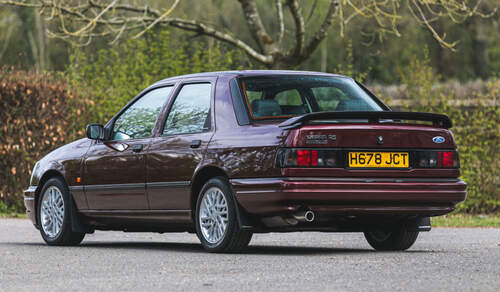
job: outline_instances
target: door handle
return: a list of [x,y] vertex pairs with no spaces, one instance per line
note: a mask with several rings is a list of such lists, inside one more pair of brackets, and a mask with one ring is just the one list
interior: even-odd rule
[[192,140],[190,144],[190,147],[193,148],[198,148],[201,144],[201,140]]
[[133,152],[141,152],[143,149],[143,144],[134,144],[132,148]]

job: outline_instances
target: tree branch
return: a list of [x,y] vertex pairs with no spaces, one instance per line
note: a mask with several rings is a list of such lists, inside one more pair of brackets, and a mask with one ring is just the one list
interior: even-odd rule
[[265,55],[258,52],[244,42],[226,33],[221,32],[203,23],[192,20],[187,20],[175,18],[166,18],[161,21],[161,23],[185,30],[196,32],[204,35],[213,37],[218,40],[226,42],[235,46],[241,49],[247,53],[251,57],[257,61],[264,64],[270,65],[273,61],[273,57],[269,55]]
[[281,0],[276,0],[276,4],[277,14],[279,26],[279,31],[278,44],[281,44],[284,34],[284,24],[283,11],[282,4]]
[[317,47],[326,36],[328,34],[328,30],[331,26],[334,18],[337,12],[338,2],[337,0],[331,0],[331,2],[326,16],[322,24],[311,40],[307,46],[304,50],[302,54],[303,57],[308,56],[314,52]]
[[297,0],[287,0],[287,4],[289,7],[291,13],[294,20],[296,32],[295,36],[296,40],[296,44],[294,49],[292,55],[297,57],[302,55],[304,49],[305,33],[305,28],[304,17],[303,19],[301,8]]
[[242,7],[244,16],[249,29],[252,36],[263,53],[267,55],[275,52],[278,50],[275,43],[266,31],[264,27],[259,13],[257,9],[257,5],[255,0],[239,0]]
[[163,13],[163,14],[150,24],[143,30],[134,37],[134,38],[138,38],[141,36],[153,27],[158,23],[172,12],[176,7],[180,1],[181,0],[175,0],[175,1],[170,8]]

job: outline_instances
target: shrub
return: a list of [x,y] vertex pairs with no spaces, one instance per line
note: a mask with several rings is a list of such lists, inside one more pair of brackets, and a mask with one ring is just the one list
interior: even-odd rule
[[[414,56],[408,68],[400,71],[404,82],[407,96],[406,102],[392,108],[404,110],[443,113],[449,115],[454,124],[453,130],[461,161],[461,174],[464,181],[468,184],[466,201],[458,206],[458,211],[470,213],[500,212],[500,110],[496,105],[500,93],[499,80],[494,79],[486,83],[485,88],[478,92],[474,93],[475,99],[480,103],[471,105],[456,102],[461,99],[451,90],[445,91],[441,88],[434,86],[439,77],[429,65],[428,54],[425,59],[419,60]],[[390,106],[392,101],[386,97],[382,96]]]
[[38,74],[34,72],[24,72],[3,68],[0,72],[0,109],[2,124],[0,128],[0,196],[0,212],[10,212],[22,210],[22,190],[28,186],[32,169],[36,161],[53,149],[74,139],[79,136],[83,136],[83,125],[86,119],[86,114],[90,101],[74,95],[65,82],[49,74]]

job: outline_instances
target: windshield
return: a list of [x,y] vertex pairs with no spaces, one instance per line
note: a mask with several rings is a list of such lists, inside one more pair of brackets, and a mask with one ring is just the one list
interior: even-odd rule
[[287,118],[308,113],[328,111],[383,111],[382,106],[376,101],[357,84],[351,78],[339,77],[309,76],[268,76],[264,77],[241,78],[240,83],[248,108],[253,119],[266,119]]

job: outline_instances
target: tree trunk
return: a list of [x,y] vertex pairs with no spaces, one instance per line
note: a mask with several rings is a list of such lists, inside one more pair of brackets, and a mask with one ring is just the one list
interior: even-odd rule
[[321,60],[320,58],[321,66],[321,72],[326,72],[327,70],[328,52],[327,47],[328,37],[325,37],[321,46]]
[[474,33],[472,37],[472,46],[473,52],[472,56],[474,68],[475,75],[482,79],[487,79],[489,74],[488,67],[489,63],[487,51],[487,35],[486,28],[481,18],[476,17],[472,19],[472,24],[474,27]]
[[44,31],[45,29],[44,21],[42,20],[40,15],[36,9],[32,12],[34,13],[36,25],[38,41],[38,45],[39,51],[38,49],[39,56],[38,61],[39,59],[39,70],[42,71],[46,70],[46,46],[46,40]]

